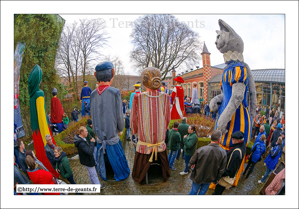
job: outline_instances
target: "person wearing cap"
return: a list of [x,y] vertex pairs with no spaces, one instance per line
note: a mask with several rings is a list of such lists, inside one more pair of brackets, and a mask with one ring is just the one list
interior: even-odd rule
[[227,158],[225,150],[220,147],[219,144],[221,141],[222,133],[218,130],[213,130],[211,137],[211,143],[206,146],[201,146],[203,147],[198,148],[191,158],[188,166],[193,169],[190,178],[192,181],[192,187],[189,195],[205,195],[208,189],[211,182],[218,182],[225,170],[227,162]]
[[[227,152],[227,161],[226,168],[222,176],[223,177],[230,176],[228,177],[232,178],[236,177],[236,180],[238,180],[237,176],[239,169],[243,170],[244,169],[242,166],[242,162],[246,153],[246,144],[244,141],[244,133],[241,131],[237,131],[231,134],[232,140],[231,138],[232,143],[229,150]],[[222,195],[222,194],[226,187],[221,185],[218,183],[213,194],[214,195]]]
[[52,93],[53,97],[51,100],[51,123],[56,125],[58,129],[58,133],[61,133],[63,130],[64,126],[63,121],[63,117],[64,111],[61,103],[58,97],[57,96],[57,90],[54,86]]
[[173,80],[177,82],[177,84],[173,89],[171,97],[171,104],[173,105],[171,109],[171,120],[177,119],[181,119],[182,118],[186,115],[185,111],[184,102],[184,91],[182,85],[181,87],[181,83],[184,83],[184,81],[182,77],[179,76]]
[[81,116],[90,115],[90,112],[86,113],[85,108],[85,102],[87,103],[87,107],[89,108],[90,100],[90,96],[92,91],[91,90],[89,86],[88,88],[88,82],[86,81],[84,81],[84,86],[81,91],[80,103],[81,101],[82,103],[81,112]]
[[261,140],[261,136],[264,135],[267,137],[267,136],[264,125],[260,125],[259,130],[259,132],[257,136],[255,136],[256,140],[255,139],[254,145],[258,142],[262,141]]
[[146,88],[146,92],[140,94],[136,94],[133,99],[131,111],[131,117],[130,126],[133,134],[137,134],[139,139],[137,144],[132,174],[132,178],[139,183],[140,183],[144,180],[149,169],[152,163],[159,163],[161,166],[163,179],[165,183],[170,176],[170,171],[166,148],[165,139],[166,133],[170,120],[170,110],[169,95],[157,91],[161,85],[161,74],[159,69],[154,67],[146,67],[141,74],[143,84]]
[[278,162],[280,157],[281,157],[282,151],[282,137],[278,137],[278,139],[275,145],[271,148],[270,152],[264,161],[264,162],[266,165],[266,170],[264,175],[263,175],[261,180],[258,180],[258,183],[264,183],[266,180],[268,176],[275,168]]
[[122,103],[120,90],[110,86],[113,81],[115,70],[113,64],[110,62],[102,62],[96,66],[94,74],[99,84],[98,88],[91,93],[90,100],[90,112],[95,133],[97,137],[97,171],[102,179],[106,180],[106,170],[104,156],[105,153],[114,173],[114,178],[118,181],[125,179],[130,175],[130,171],[126,157],[119,136],[121,135],[124,128],[124,120],[122,112]]
[[280,136],[281,131],[282,132],[281,128],[281,124],[279,122],[278,124],[275,131],[272,133],[268,147],[271,147],[269,146],[273,147],[275,146],[279,136]]
[[134,84],[134,92],[131,94],[130,99],[129,109],[131,110],[132,102],[135,94],[137,94],[141,93],[141,91],[140,86],[141,86],[140,82],[136,82],[138,83]]

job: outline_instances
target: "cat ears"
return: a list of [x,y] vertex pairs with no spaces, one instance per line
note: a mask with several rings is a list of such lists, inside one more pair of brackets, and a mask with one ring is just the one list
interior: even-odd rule
[[220,19],[219,18],[218,23],[220,27],[220,30],[222,30],[226,32],[233,32],[233,30],[227,23]]

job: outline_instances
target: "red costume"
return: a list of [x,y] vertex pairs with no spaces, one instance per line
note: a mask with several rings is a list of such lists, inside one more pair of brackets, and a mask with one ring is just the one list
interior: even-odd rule
[[185,113],[184,102],[184,92],[183,88],[179,85],[176,85],[172,92],[171,99],[171,104],[173,105],[171,111],[171,120],[176,119],[180,119],[186,115]]
[[53,97],[51,100],[51,122],[55,124],[58,123],[62,123],[63,119],[63,113],[64,113],[62,105],[60,101],[57,97]]

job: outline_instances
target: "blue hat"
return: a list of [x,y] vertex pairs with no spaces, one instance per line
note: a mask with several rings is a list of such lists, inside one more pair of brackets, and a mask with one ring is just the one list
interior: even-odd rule
[[98,64],[95,69],[97,71],[102,71],[114,68],[113,64],[110,62],[103,62],[99,64]]
[[277,128],[281,128],[281,124],[279,123],[278,122]]
[[57,93],[57,90],[54,86],[52,93]]
[[84,81],[84,84],[88,83],[88,81]]

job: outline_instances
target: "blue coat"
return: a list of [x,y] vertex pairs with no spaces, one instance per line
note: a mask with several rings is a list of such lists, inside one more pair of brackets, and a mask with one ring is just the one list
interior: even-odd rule
[[267,139],[267,135],[265,129],[263,133],[259,132],[259,133],[255,141],[254,146],[257,142],[261,142],[261,136],[264,134]]
[[259,141],[261,142],[257,142],[256,145],[255,143],[251,150],[252,152],[252,162],[256,162],[255,163],[259,161],[261,157],[261,155],[265,153],[266,151],[266,146],[264,142],[263,141]]
[[125,118],[125,127],[126,129],[130,128],[130,118],[131,117],[127,116]]
[[271,150],[269,154],[265,160],[264,163],[266,163],[267,167],[271,170],[274,170],[282,153],[282,146],[277,144],[271,149]]

